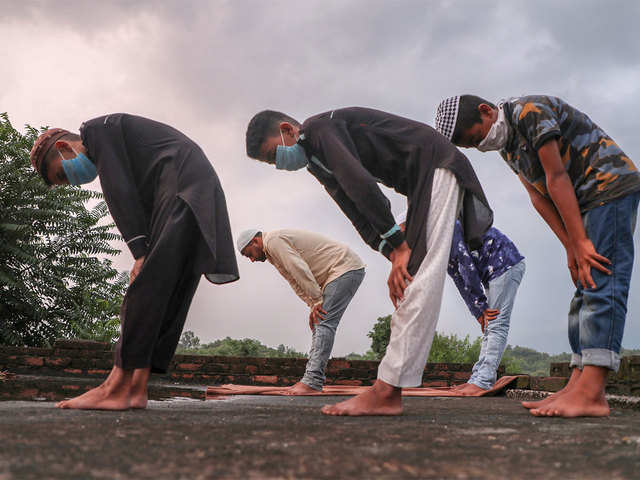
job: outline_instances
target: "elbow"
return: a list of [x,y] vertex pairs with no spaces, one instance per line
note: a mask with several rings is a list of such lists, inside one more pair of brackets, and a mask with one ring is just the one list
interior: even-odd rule
[[565,187],[567,182],[569,178],[566,172],[563,169],[562,171],[554,172],[548,175],[547,174],[546,183],[547,190],[551,196],[552,196],[561,189]]

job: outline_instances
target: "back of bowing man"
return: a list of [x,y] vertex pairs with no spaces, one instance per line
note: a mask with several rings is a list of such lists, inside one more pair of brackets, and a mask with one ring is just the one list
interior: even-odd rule
[[[246,143],[248,156],[285,170],[307,169],[324,187],[351,221],[365,242],[388,258],[393,263],[388,281],[390,297],[395,308],[391,323],[391,338],[384,357],[380,364],[376,383],[362,394],[339,404],[324,407],[322,412],[329,415],[398,415],[402,413],[401,388],[420,385],[437,323],[455,222],[460,212],[466,238],[472,246],[478,244],[492,222],[493,215],[473,169],[466,157],[445,138],[428,125],[388,113],[366,108],[351,107],[330,111],[313,116],[302,124],[284,113],[267,110],[256,114],[247,126]],[[406,236],[396,223],[390,209],[390,203],[378,186],[378,181],[406,196],[409,204]]]

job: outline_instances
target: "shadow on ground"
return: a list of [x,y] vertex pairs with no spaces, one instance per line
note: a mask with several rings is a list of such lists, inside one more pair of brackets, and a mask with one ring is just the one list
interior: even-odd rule
[[632,410],[614,410],[610,419],[541,419],[532,417],[515,401],[504,398],[409,398],[404,400],[405,412],[401,417],[338,418],[319,415],[319,407],[342,399],[333,397],[315,398],[257,397],[252,396],[208,401],[189,400],[151,401],[148,410],[115,413],[59,410],[50,402],[0,401],[0,480],[103,478],[107,479],[312,478],[427,478],[597,479],[637,478],[640,470],[640,413]]

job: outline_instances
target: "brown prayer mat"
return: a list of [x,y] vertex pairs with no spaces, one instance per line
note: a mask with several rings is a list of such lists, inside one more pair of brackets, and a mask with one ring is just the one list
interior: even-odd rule
[[[207,397],[234,395],[285,395],[286,387],[275,387],[253,386],[227,384],[225,385],[208,387],[206,393]],[[409,397],[460,397],[465,396],[460,394],[451,387],[438,387],[434,388],[422,387],[415,388],[402,388],[402,395]],[[306,394],[308,396],[344,396],[357,395],[370,387],[364,386],[325,385],[322,391],[315,393]],[[516,376],[502,376],[491,389],[472,396],[490,396],[498,394],[518,378]]]

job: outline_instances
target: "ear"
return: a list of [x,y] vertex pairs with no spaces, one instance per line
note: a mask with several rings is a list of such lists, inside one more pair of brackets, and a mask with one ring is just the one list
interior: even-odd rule
[[61,152],[73,153],[73,150],[69,142],[65,140],[59,140],[55,142],[55,146],[58,151]]
[[485,103],[480,103],[482,104],[478,105],[478,110],[482,117],[483,116],[487,116],[492,117],[493,115],[494,109],[489,105]]
[[286,122],[281,122],[279,125],[280,130],[282,131],[284,135],[295,136],[296,129],[295,128],[291,123],[284,121]]

